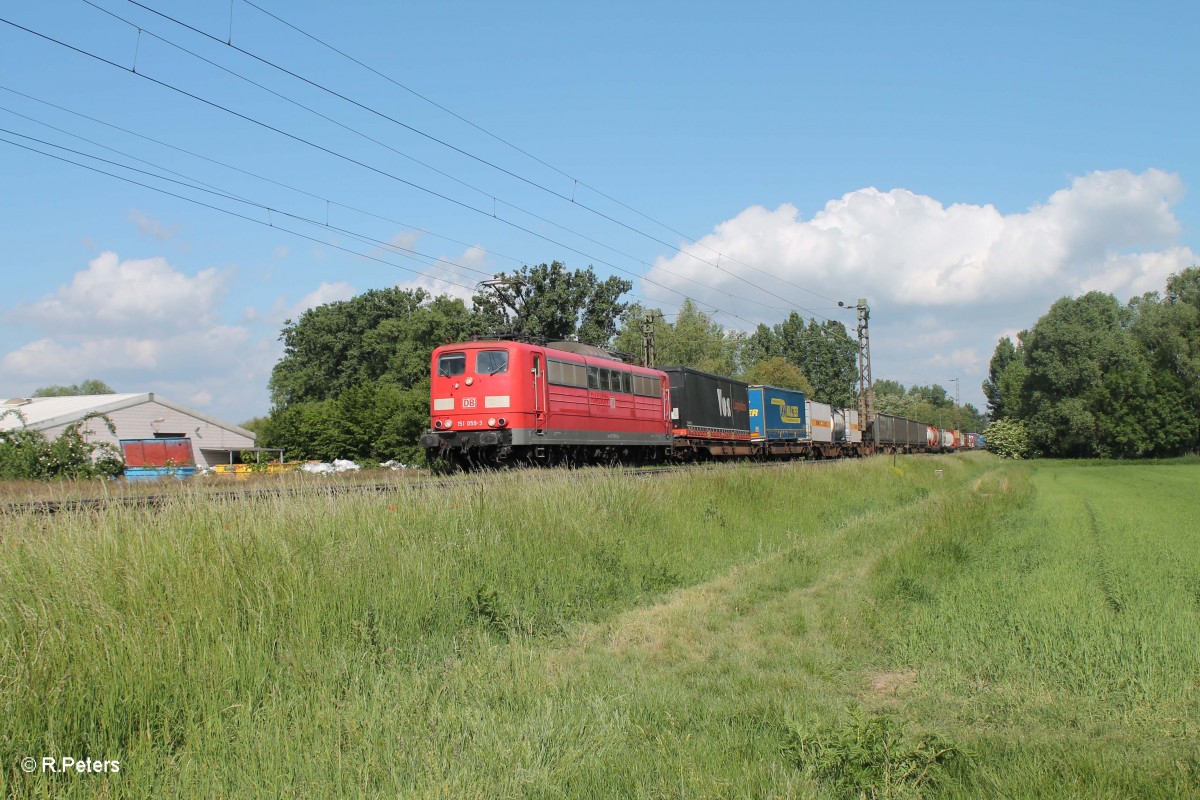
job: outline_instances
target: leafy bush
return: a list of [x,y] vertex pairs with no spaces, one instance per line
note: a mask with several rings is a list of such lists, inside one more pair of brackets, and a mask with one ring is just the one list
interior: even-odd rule
[[84,425],[94,419],[100,419],[110,432],[115,435],[115,426],[107,416],[95,413],[89,414],[68,426],[55,440],[49,440],[42,432],[24,428],[25,418],[19,411],[10,409],[4,415],[12,414],[22,421],[22,428],[0,432],[0,479],[23,480],[77,479],[120,475],[124,468],[123,459],[115,446],[106,442],[88,442],[87,437],[92,431]]
[[805,770],[813,779],[834,789],[835,796],[850,798],[879,798],[920,797],[923,789],[935,781],[946,764],[962,755],[958,749],[935,735],[926,735],[914,741],[904,736],[894,721],[886,715],[868,716],[856,707],[842,724],[808,732],[790,729],[783,753],[798,767]]
[[1024,421],[1007,418],[994,421],[988,425],[984,433],[987,449],[1003,458],[1009,458],[1020,459],[1029,457],[1031,453],[1030,436],[1028,429]]

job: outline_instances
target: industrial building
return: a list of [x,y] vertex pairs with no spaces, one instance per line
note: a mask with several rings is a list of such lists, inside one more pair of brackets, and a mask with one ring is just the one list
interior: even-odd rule
[[94,442],[108,442],[119,449],[119,440],[186,439],[190,445],[195,464],[199,469],[236,462],[241,451],[255,447],[255,434],[234,424],[222,421],[168,400],[151,392],[95,395],[24,398],[11,398],[0,404],[0,430],[11,430],[23,427],[41,432],[50,439],[56,438],[66,427],[91,413],[104,414],[115,424],[116,434],[111,434],[101,420],[90,421],[85,427],[91,431],[88,440]]

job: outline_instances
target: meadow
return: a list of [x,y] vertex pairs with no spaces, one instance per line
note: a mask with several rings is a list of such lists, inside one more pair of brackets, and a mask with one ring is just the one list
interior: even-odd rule
[[[745,465],[643,478],[605,471],[505,473],[456,485],[404,482],[385,494],[260,497],[245,502],[183,491],[162,508],[0,516],[0,791],[12,797],[746,797],[1183,797],[1200,795],[1200,518],[1193,501],[1200,463],[1005,462],[975,454],[758,469]],[[50,773],[39,769],[42,757],[120,761],[117,773]]]

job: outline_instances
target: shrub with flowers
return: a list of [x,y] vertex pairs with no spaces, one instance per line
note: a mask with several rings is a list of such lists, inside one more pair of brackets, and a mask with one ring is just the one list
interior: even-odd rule
[[116,427],[106,415],[95,413],[89,414],[68,426],[58,438],[50,441],[42,432],[25,428],[25,419],[18,409],[8,409],[0,416],[15,415],[22,422],[22,427],[10,430],[0,430],[0,480],[32,480],[79,479],[120,475],[125,467],[119,450],[109,442],[92,442],[87,439],[94,431],[86,424],[98,418],[114,436]]

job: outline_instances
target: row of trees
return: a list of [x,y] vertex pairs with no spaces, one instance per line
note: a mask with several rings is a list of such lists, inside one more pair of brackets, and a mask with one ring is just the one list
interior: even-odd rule
[[97,379],[84,379],[79,384],[63,385],[53,385],[37,388],[32,397],[51,397],[92,395],[115,394],[114,390],[104,381]]
[[890,380],[882,380],[874,383],[875,410],[880,413],[891,414],[925,422],[940,428],[976,432],[982,432],[988,420],[971,404],[958,405],[941,385],[913,385],[907,389],[900,383]]
[[571,270],[556,262],[520,269],[474,297],[472,303],[419,290],[381,289],[309,310],[283,327],[284,354],[270,378],[273,407],[268,417],[250,422],[264,446],[284,448],[292,458],[417,459],[417,438],[428,422],[430,352],[439,344],[490,335],[519,335],[552,341],[578,339],[635,355],[643,350],[643,324],[651,318],[658,364],[680,365],[804,391],[817,400],[841,406],[855,406],[856,345],[841,323],[806,321],[795,313],[774,327],[761,325],[750,335],[723,327],[689,299],[675,315],[618,299],[632,288],[630,282],[613,277],[601,281],[591,269]]
[[1019,333],[1016,344],[1006,337],[998,343],[983,387],[993,419],[1004,422],[1004,437],[1024,441],[1028,454],[1067,457],[1124,457],[1169,456],[1196,451],[1200,445],[1200,268],[1193,267],[1170,277],[1164,294],[1148,293],[1122,306],[1112,295],[1098,292],[1058,300],[1030,330]]

